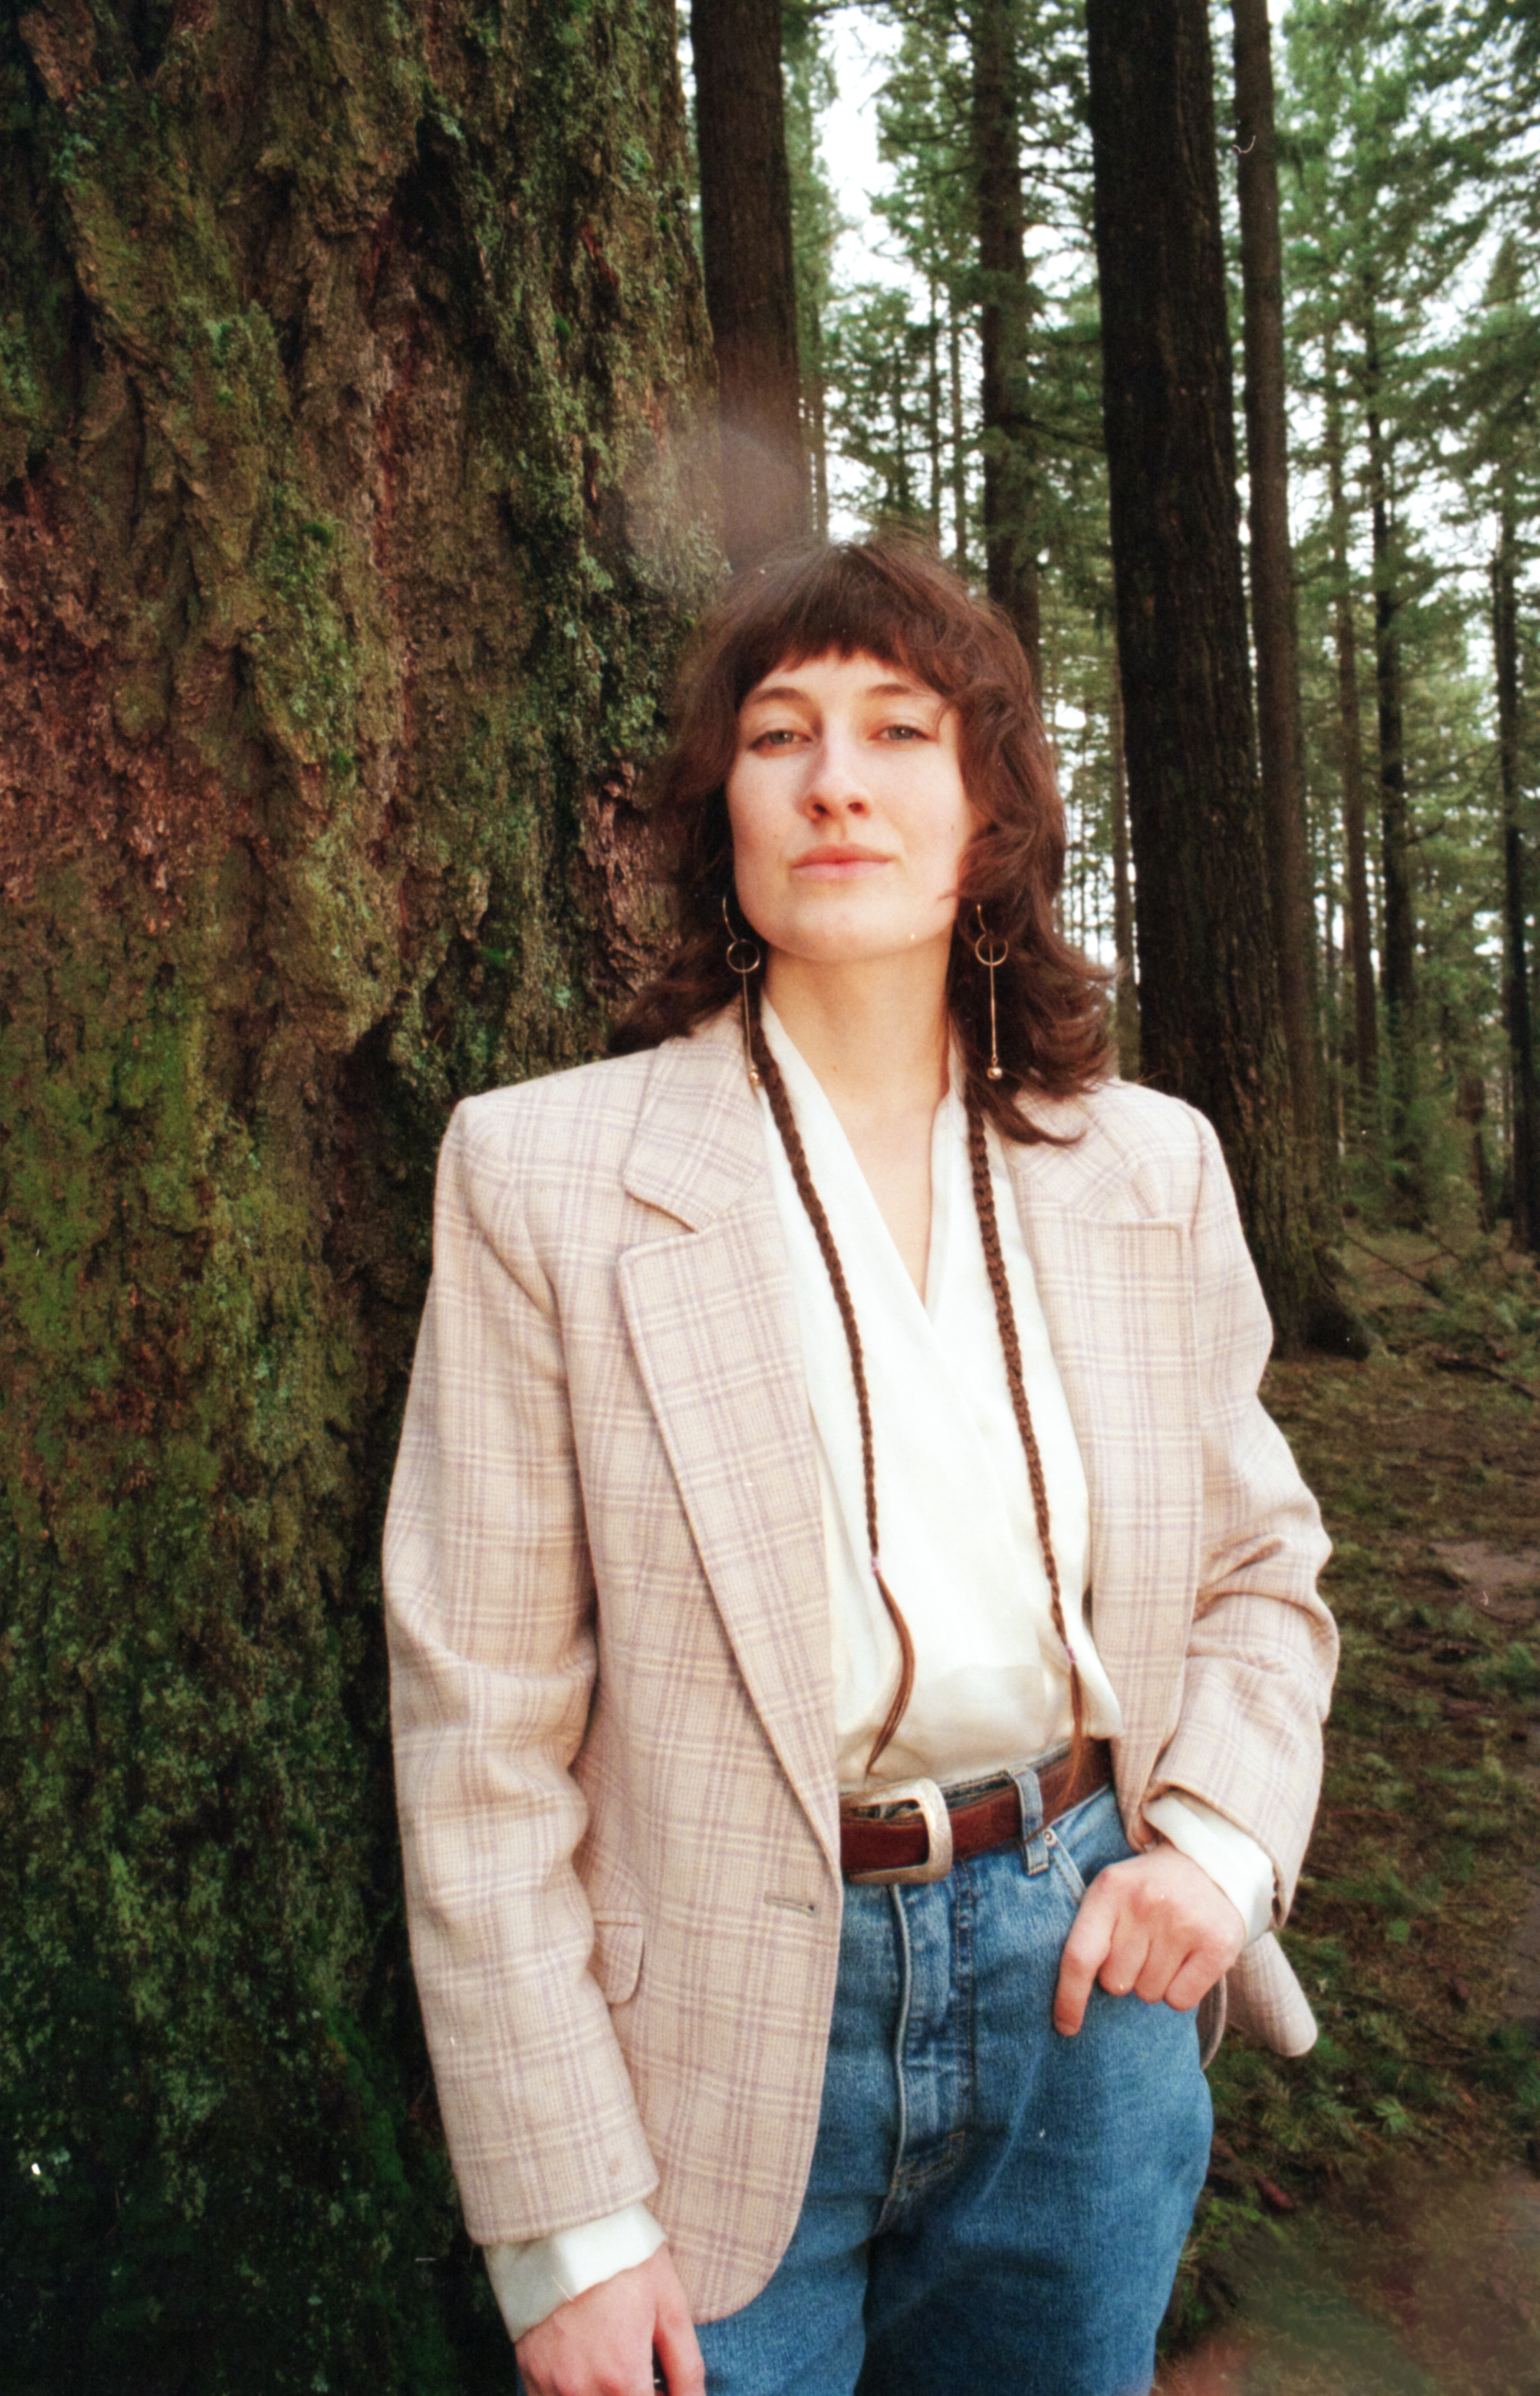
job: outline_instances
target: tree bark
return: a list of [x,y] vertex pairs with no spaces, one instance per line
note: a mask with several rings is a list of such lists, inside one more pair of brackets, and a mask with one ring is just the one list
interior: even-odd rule
[[1365,418],[1368,451],[1374,594],[1376,681],[1384,930],[1381,967],[1394,1089],[1394,1148],[1399,1157],[1408,1155],[1409,1115],[1414,1091],[1416,994],[1414,912],[1412,890],[1401,684],[1399,554],[1392,517],[1387,448],[1381,411],[1378,341],[1372,305],[1364,313]]
[[1537,1090],[1528,958],[1529,932],[1526,865],[1520,802],[1520,699],[1516,512],[1510,493],[1504,494],[1498,546],[1493,563],[1493,619],[1505,867],[1505,980],[1513,1101],[1513,1235],[1515,1247],[1529,1251],[1540,1246],[1540,1095]]
[[1319,1173],[1322,1205],[1329,1215],[1340,1205],[1340,1161],[1343,1151],[1343,1044],[1340,1038],[1349,926],[1343,912],[1341,945],[1338,937],[1339,911],[1344,896],[1337,884],[1338,860],[1332,826],[1324,823],[1310,829],[1311,908],[1322,928],[1319,996],[1322,1010],[1319,1085]]
[[962,395],[962,330],[954,304],[949,306],[949,458],[953,540],[952,562],[955,571],[965,578],[970,572],[966,462],[966,431]]
[[1318,1139],[1315,929],[1308,869],[1294,578],[1289,523],[1282,277],[1273,82],[1267,0],[1231,0],[1243,316],[1251,582],[1262,794],[1283,1032],[1288,1055],[1296,1139],[1313,1149]]
[[1361,1139],[1373,1139],[1378,1124],[1378,1036],[1373,959],[1374,936],[1366,827],[1361,704],[1356,635],[1349,565],[1341,398],[1333,342],[1328,336],[1325,362],[1326,455],[1334,587],[1333,608],[1337,686],[1338,750],[1345,852],[1353,997],[1353,1055],[1358,1092],[1358,1127]]
[[901,523],[911,524],[916,512],[911,468],[911,450],[909,437],[910,418],[908,398],[907,361],[901,350],[896,348],[888,360],[889,397],[894,431],[894,486],[896,513]]
[[1114,946],[1119,973],[1115,1017],[1120,1074],[1125,1079],[1137,1079],[1140,1070],[1138,1000],[1135,952],[1134,906],[1131,872],[1126,741],[1120,667],[1114,640],[1110,677],[1109,719],[1112,780],[1112,830],[1111,855],[1113,877]]
[[39,2163],[0,2240],[7,2378],[35,2389],[470,2391],[506,2372],[506,2348],[458,2228],[401,1930],[377,1557],[383,1502],[425,1276],[435,1145],[458,1095],[590,1055],[653,937],[643,821],[631,794],[679,632],[716,575],[709,338],[690,236],[683,112],[669,11],[592,0],[581,22],[446,0],[121,9],[60,4],[0,13],[0,256],[7,369],[22,364],[0,452],[0,1375],[6,1390],[0,1511],[0,2148]]
[[972,58],[971,103],[979,264],[984,538],[989,594],[1012,619],[1038,686],[1041,671],[1038,480],[1029,403],[1030,293],[1027,269],[1021,179],[1016,0],[974,0],[969,20]]
[[1237,507],[1230,361],[1217,180],[1211,54],[1204,0],[1090,0],[1088,14],[1095,227],[1103,319],[1104,385],[1120,658],[1127,730],[1130,817],[1135,867],[1142,1076],[1203,1108],[1224,1140],[1254,1255],[1283,1347],[1349,1333],[1316,1256],[1280,1020],[1250,688]]
[[939,552],[942,536],[942,494],[945,472],[943,455],[940,358],[940,329],[937,310],[937,286],[932,277],[928,292],[929,305],[925,329],[926,366],[926,433],[929,473],[928,510],[932,537]]
[[808,478],[803,433],[790,193],[781,65],[781,0],[693,0],[691,17],[705,286],[718,370],[725,542],[735,568],[806,536],[809,523]]
[[830,512],[829,460],[827,416],[827,377],[821,324],[817,329],[807,381],[807,421],[811,438],[812,531],[820,541],[829,538]]

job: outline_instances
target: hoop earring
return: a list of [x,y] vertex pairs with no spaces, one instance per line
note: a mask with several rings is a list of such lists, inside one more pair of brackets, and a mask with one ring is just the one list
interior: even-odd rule
[[989,972],[990,1032],[990,1058],[986,1076],[993,1083],[1003,1077],[998,1053],[996,979],[996,969],[1008,959],[1009,944],[1001,937],[989,935],[980,906],[975,906],[979,936],[972,943],[977,960]]
[[735,933],[731,921],[727,898],[724,892],[722,901],[723,920],[728,936],[726,960],[728,966],[739,978],[742,1008],[744,1054],[749,1081],[756,1088],[761,1085],[762,1077],[754,1061],[748,988],[749,980],[761,965],[762,953],[758,943],[750,937]]

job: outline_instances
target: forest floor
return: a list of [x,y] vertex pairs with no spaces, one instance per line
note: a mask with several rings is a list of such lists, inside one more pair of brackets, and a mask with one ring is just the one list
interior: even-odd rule
[[1324,1587],[1343,1629],[1343,1666],[1330,1726],[1322,1807],[1286,1942],[1322,2033],[1311,2057],[1288,2063],[1230,2040],[1214,2069],[1217,2139],[1207,2190],[1173,2304],[1158,2396],[1540,2396],[1540,1274],[1492,1239],[1390,1233],[1352,1225],[1343,1262],[1383,1342],[1365,1364],[1317,1360],[1271,1367],[1265,1394],[1319,1497],[1336,1548]]

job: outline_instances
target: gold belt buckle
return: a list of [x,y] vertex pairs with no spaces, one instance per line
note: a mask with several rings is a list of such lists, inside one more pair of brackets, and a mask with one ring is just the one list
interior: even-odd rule
[[911,1884],[934,1883],[948,1875],[953,1867],[953,1844],[950,1817],[940,1787],[930,1777],[918,1778],[879,1786],[870,1785],[868,1790],[846,1795],[842,1801],[842,1811],[852,1815],[870,1814],[906,1804],[917,1807],[928,1835],[928,1857],[918,1864],[846,1874],[849,1884]]

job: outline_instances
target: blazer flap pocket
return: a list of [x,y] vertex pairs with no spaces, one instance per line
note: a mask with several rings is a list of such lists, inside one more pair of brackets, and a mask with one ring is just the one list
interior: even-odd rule
[[591,1969],[609,2006],[623,2004],[633,1995],[640,1974],[644,1942],[643,1918],[635,1914],[594,1914],[594,1944]]

